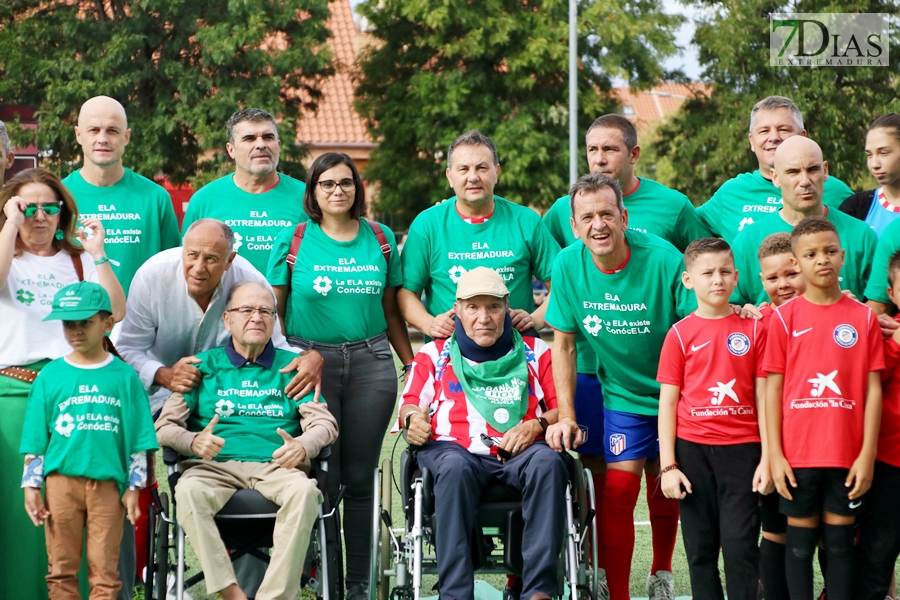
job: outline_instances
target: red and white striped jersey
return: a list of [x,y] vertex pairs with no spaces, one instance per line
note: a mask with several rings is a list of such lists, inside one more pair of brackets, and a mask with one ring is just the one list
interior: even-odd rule
[[[499,441],[504,435],[491,427],[466,398],[450,361],[448,340],[436,340],[425,345],[416,355],[406,381],[402,403],[415,405],[430,414],[432,433],[430,439],[438,441],[455,441],[474,454],[496,454],[496,446],[489,448],[482,442],[481,435],[485,434]],[[550,348],[540,338],[523,337],[528,365],[528,409],[521,422],[531,420],[557,407],[556,393],[553,381]]]

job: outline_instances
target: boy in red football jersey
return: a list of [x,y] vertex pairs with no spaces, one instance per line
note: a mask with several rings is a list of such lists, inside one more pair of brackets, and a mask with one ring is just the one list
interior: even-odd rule
[[[890,595],[894,565],[900,553],[900,519],[896,518],[897,500],[900,495],[900,368],[900,329],[896,329],[891,338],[884,339],[885,369],[882,376],[883,400],[880,430],[873,483],[866,498],[867,509],[860,519],[860,536],[857,551],[857,565],[855,598],[862,600],[881,600]],[[900,305],[900,251],[891,256],[888,266],[888,296],[895,305]]]
[[728,304],[738,278],[731,249],[723,239],[702,238],[691,243],[685,251],[683,284],[694,291],[698,304],[697,310],[671,327],[663,344],[657,378],[661,384],[658,428],[662,470],[661,485],[666,498],[679,498],[684,543],[688,561],[693,595],[698,598],[723,598],[718,566],[719,546],[723,553],[728,600],[754,600],[758,597],[759,563],[758,491],[771,486],[767,457],[762,447],[758,415],[764,401],[765,375],[761,368],[765,345],[765,326],[757,319],[741,319]]
[[790,235],[794,261],[806,279],[806,292],[778,307],[770,320],[764,366],[768,374],[766,398],[767,439],[772,476],[780,498],[780,511],[788,517],[785,564],[790,600],[813,600],[812,557],[821,534],[828,560],[825,581],[830,600],[845,600],[852,596],[855,559],[854,524],[872,480],[881,412],[881,374],[884,364],[880,327],[871,309],[841,293],[839,278],[844,256],[835,227],[826,217],[803,218]]
[[[758,250],[759,274],[769,301],[760,308],[766,329],[775,309],[795,297],[805,292],[806,284],[803,275],[792,261],[793,255],[791,249],[790,233],[781,232],[766,236]],[[785,571],[785,552],[787,517],[779,512],[779,496],[776,492],[760,496],[760,523],[762,530],[762,540],[760,544],[760,581],[765,600],[789,600]],[[764,420],[764,410],[759,417],[761,425]],[[820,551],[819,558],[824,555]]]

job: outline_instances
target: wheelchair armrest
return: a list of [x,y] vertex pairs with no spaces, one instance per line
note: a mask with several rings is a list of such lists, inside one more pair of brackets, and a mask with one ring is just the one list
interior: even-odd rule
[[185,457],[181,455],[174,449],[170,447],[163,446],[162,449],[163,463],[169,466],[173,466],[184,460]]
[[320,463],[327,462],[332,453],[331,446],[330,444],[321,449],[317,455],[312,460]]

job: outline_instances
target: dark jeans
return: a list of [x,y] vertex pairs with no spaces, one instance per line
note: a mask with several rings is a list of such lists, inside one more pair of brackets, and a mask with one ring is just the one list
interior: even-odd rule
[[298,347],[317,350],[324,358],[322,385],[322,395],[338,424],[339,438],[332,446],[332,454],[329,460],[328,493],[332,499],[338,494],[340,484],[346,487],[343,503],[343,525],[346,556],[346,587],[368,583],[371,548],[371,528],[374,486],[374,470],[377,466],[384,437],[396,406],[398,375],[386,333],[360,342],[340,344],[324,344],[294,337],[288,338],[291,344]]
[[536,442],[514,458],[501,464],[496,456],[474,455],[454,441],[428,441],[418,452],[419,466],[430,470],[434,476],[436,544],[441,599],[474,600],[474,587],[470,543],[476,522],[476,508],[481,491],[492,476],[523,493],[522,515],[525,523],[522,542],[523,582],[521,598],[528,599],[537,592],[553,597],[557,589],[557,559],[561,550],[565,520],[565,488],[568,476],[562,457],[543,442]]
[[759,534],[758,495],[752,491],[752,480],[761,457],[761,447],[759,443],[718,446],[699,444],[676,438],[676,457],[681,471],[691,482],[692,492],[679,502],[681,510],[682,533],[689,566],[693,597],[708,600],[724,599],[718,567],[719,546],[723,552],[727,595],[729,600],[756,600],[758,593],[759,569]]
[[900,468],[888,464],[880,461],[876,461],[872,486],[865,496],[867,507],[859,519],[859,538],[856,555],[857,565],[854,597],[858,600],[883,600],[886,595],[894,569],[894,565],[900,553],[900,520],[897,516],[898,502],[900,498]]

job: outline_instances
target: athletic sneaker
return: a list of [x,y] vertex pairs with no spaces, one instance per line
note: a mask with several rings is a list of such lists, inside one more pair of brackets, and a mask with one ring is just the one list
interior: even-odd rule
[[675,600],[674,578],[672,572],[659,570],[656,574],[649,574],[647,582],[647,586],[648,600]]

